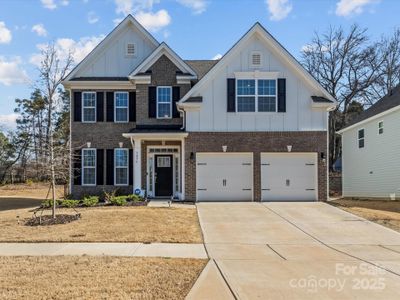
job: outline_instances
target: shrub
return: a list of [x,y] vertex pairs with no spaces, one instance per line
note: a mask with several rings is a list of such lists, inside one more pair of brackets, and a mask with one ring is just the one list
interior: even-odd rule
[[112,198],[116,197],[116,196],[118,189],[115,189],[108,192],[104,190],[103,192],[104,194],[104,202],[107,203],[111,203],[112,199]]
[[[43,200],[41,203],[41,207],[45,208],[49,208],[53,206],[53,200],[51,199],[45,199],[47,200]],[[62,201],[60,200],[56,200],[56,204],[59,205],[60,205]]]
[[99,201],[99,197],[97,196],[86,196],[82,201],[82,205],[86,207],[91,207],[97,205]]
[[122,206],[127,204],[127,196],[115,196],[110,199],[110,203],[113,205]]
[[78,200],[63,200],[61,203],[64,207],[71,208],[77,207],[78,206],[80,201]]
[[127,196],[127,200],[129,201],[138,202],[144,201],[144,199],[143,198],[139,196],[134,194],[131,194]]

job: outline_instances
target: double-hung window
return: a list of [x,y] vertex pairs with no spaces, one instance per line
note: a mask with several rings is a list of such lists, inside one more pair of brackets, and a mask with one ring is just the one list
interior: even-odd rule
[[379,121],[381,122],[378,122],[378,133],[379,135],[383,134],[384,130],[384,125],[383,121]]
[[365,134],[364,129],[360,129],[359,131],[358,129],[358,147],[360,148],[364,148],[365,144]]
[[115,168],[115,185],[128,185],[128,149],[119,148],[114,150],[115,164],[114,162]]
[[87,122],[89,123],[96,122],[96,93],[94,92],[82,92],[82,122]]
[[171,118],[172,114],[172,88],[170,87],[164,86],[160,86],[158,87],[157,88],[157,118],[160,119]]
[[82,185],[96,185],[96,149],[90,148],[85,148],[87,149],[82,149]]
[[128,102],[129,104],[128,97],[128,92],[116,92],[114,93],[115,105],[115,122],[128,122]]
[[237,97],[237,112],[276,112],[277,93],[276,82],[278,82],[274,79],[237,79],[237,89],[236,93]]

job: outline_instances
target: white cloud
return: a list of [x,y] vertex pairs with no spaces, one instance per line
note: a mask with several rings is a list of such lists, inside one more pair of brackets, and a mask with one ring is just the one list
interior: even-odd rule
[[90,11],[88,14],[87,19],[88,17],[88,22],[89,24],[93,24],[99,21],[99,18],[94,11]]
[[[60,38],[56,40],[54,44],[56,49],[58,53],[59,58],[63,60],[67,58],[69,53],[71,53],[74,60],[74,64],[77,64],[91,52],[94,48],[98,44],[104,39],[104,34],[99,36],[85,37],[81,38],[77,41],[69,38]],[[42,53],[40,52],[32,55],[29,62],[37,66],[40,66],[42,59]],[[47,48],[47,44],[38,44],[36,46],[39,51],[42,51]]]
[[270,19],[274,21],[278,21],[283,19],[287,17],[288,15],[292,10],[292,4],[287,0],[266,0],[267,5],[270,13]]
[[55,4],[54,0],[41,0],[41,2],[44,8],[46,8],[52,10],[56,9],[57,7],[56,2]]
[[13,84],[17,84],[26,83],[29,81],[28,78],[26,71],[21,68],[22,61],[20,57],[15,57],[9,60],[2,56],[0,56],[0,83],[5,85],[8,86]]
[[177,0],[179,3],[189,8],[193,11],[194,14],[200,14],[206,11],[208,3],[204,0]]
[[213,60],[218,60],[222,58],[222,54],[219,53],[215,55],[212,59]]
[[162,9],[157,12],[154,13],[150,12],[143,12],[141,11],[136,14],[135,17],[140,24],[150,31],[156,32],[157,31],[166,26],[170,24],[171,20],[170,16],[166,10]]
[[69,0],[61,0],[60,4],[63,6],[68,6],[69,4]]
[[0,22],[0,44],[5,44],[10,43],[12,39],[12,35],[10,30],[7,28],[5,23],[4,22]]
[[318,48],[320,47],[315,44],[307,44],[302,46],[301,49],[302,52],[312,52],[319,51],[326,52],[330,49],[327,46],[323,45],[322,45],[320,49]]
[[15,113],[10,113],[12,114],[4,114],[0,115],[0,128],[3,127],[5,128],[3,129],[9,129],[9,130],[17,128],[16,127],[16,121],[19,116],[20,118],[20,115]]
[[340,0],[336,5],[336,12],[335,10],[336,15],[341,16],[349,16],[353,15],[360,14],[363,12],[365,6],[375,3],[379,3],[381,1],[379,0]]
[[32,32],[35,32],[38,36],[42,36],[43,37],[47,36],[47,31],[44,26],[43,24],[36,24],[31,28]]
[[116,12],[117,14],[121,14],[125,16],[132,13],[133,14],[146,10],[150,10],[152,9],[154,4],[159,3],[159,0],[114,0],[116,5]]

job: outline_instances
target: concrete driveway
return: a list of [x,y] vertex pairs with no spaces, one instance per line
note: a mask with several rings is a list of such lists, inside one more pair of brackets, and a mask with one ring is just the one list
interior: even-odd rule
[[384,227],[370,222],[324,203],[198,203],[198,212],[208,254],[212,260],[201,276],[189,298],[226,299],[392,299],[400,299],[400,234]]

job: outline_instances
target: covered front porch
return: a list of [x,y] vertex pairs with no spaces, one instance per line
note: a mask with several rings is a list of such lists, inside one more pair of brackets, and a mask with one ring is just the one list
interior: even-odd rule
[[123,136],[130,139],[133,150],[133,169],[128,171],[133,172],[133,193],[140,194],[149,198],[158,199],[170,199],[185,200],[185,182],[184,178],[185,170],[184,156],[185,150],[185,139],[189,134],[181,131],[177,132],[132,132],[123,134]]

